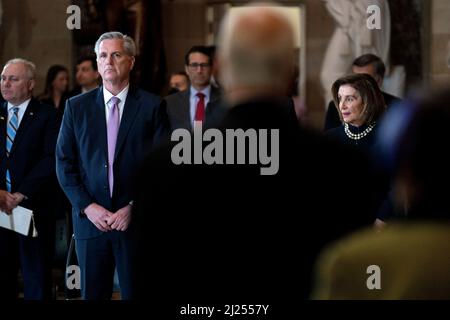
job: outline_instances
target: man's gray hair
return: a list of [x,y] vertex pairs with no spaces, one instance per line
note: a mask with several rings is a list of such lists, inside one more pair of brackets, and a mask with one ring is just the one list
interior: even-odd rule
[[11,64],[17,64],[21,63],[22,64],[26,67],[27,73],[28,78],[31,80],[35,78],[36,68],[35,64],[32,62],[28,60],[21,58],[15,58],[6,62],[5,66],[4,66],[3,70],[8,66]]
[[127,55],[131,56],[135,56],[136,54],[136,46],[134,40],[129,36],[125,35],[120,32],[114,31],[110,32],[107,32],[101,35],[97,41],[96,40],[95,48],[95,52],[97,57],[99,57],[99,48],[102,41],[116,39],[123,40],[123,43],[124,49]]
[[[266,86],[277,87],[288,81],[288,75],[292,73],[293,65],[293,30],[285,15],[273,7],[273,3],[256,5],[250,4],[247,9],[241,13],[231,16],[228,13],[222,22],[219,35],[219,57],[228,62],[226,69],[221,72],[223,86]],[[273,31],[261,21],[266,20],[268,15],[277,22],[278,27]],[[250,25],[250,29],[241,28],[243,22]],[[264,29],[256,28],[260,23]]]

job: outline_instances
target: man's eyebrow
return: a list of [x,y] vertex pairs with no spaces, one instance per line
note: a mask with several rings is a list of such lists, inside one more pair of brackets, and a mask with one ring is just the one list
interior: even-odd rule
[[[118,50],[110,52],[110,54],[114,54],[119,53],[121,54],[125,52],[123,49],[123,51],[121,50]],[[108,52],[106,51],[101,51],[100,54],[108,54]]]

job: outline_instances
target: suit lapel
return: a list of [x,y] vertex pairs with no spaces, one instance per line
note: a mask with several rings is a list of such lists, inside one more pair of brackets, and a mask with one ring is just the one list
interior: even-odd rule
[[213,113],[215,108],[216,108],[216,105],[220,98],[220,93],[218,89],[212,86],[211,85],[211,90],[209,102],[208,102],[206,110],[205,109],[206,114],[211,114]]
[[94,131],[99,143],[99,149],[104,151],[105,159],[108,159],[107,134],[106,121],[105,108],[105,104],[103,94],[103,87],[101,86],[97,89],[98,91],[93,102],[92,101],[93,105],[88,108],[87,112],[92,111],[92,116],[91,121],[89,124],[90,128],[88,129]]
[[211,86],[211,90],[210,99],[207,105],[207,107],[205,111],[205,127],[209,126],[210,123],[214,123],[216,121],[215,117],[216,117],[215,112],[220,102],[220,93],[219,89],[215,88],[216,87]]
[[179,113],[179,119],[182,119],[182,128],[191,129],[191,123],[190,118],[191,120],[190,111],[190,89],[188,89],[180,94],[180,108],[177,109]]
[[214,104],[217,100],[219,100],[221,95],[220,94],[220,90],[215,87],[211,85],[211,90],[209,102],[210,103]]
[[140,107],[139,94],[136,90],[130,87],[125,103],[121,121],[120,120],[120,125],[116,144],[115,153],[115,159],[118,154],[126,139],[126,137],[135,118]]
[[8,119],[7,106],[7,102],[5,102],[1,104],[0,117],[0,131],[1,133],[0,138],[1,136],[0,143],[0,155],[4,155],[6,151],[6,128]]
[[[14,153],[17,147],[17,145],[20,145],[20,142],[23,138],[30,126],[30,122],[36,117],[36,115],[39,111],[39,102],[33,99],[29,102],[29,103],[21,121],[15,137],[13,143],[11,150],[10,155]],[[7,120],[7,115],[6,118]]]

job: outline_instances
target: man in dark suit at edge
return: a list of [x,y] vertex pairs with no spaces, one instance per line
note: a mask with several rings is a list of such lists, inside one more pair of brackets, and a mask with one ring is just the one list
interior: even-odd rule
[[6,101],[0,104],[0,209],[9,213],[19,205],[33,211],[37,233],[37,238],[32,235],[25,236],[6,229],[0,228],[0,300],[7,299],[16,299],[18,295],[18,273],[20,265],[24,284],[24,298],[33,300],[52,299],[51,286],[52,282],[51,273],[54,245],[54,238],[55,228],[52,204],[54,199],[51,186],[55,179],[55,148],[59,125],[55,109],[32,98],[32,92],[35,85],[35,66],[32,62],[18,58],[7,61],[1,76],[1,92]]

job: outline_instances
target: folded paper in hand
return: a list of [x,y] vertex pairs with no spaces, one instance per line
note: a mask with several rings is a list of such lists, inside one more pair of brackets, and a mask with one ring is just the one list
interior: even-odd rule
[[27,236],[30,229],[30,223],[32,226],[32,237],[37,237],[37,231],[35,227],[33,211],[20,206],[18,206],[12,210],[12,214],[9,215],[2,211],[0,211],[0,227],[2,227],[19,233]]

